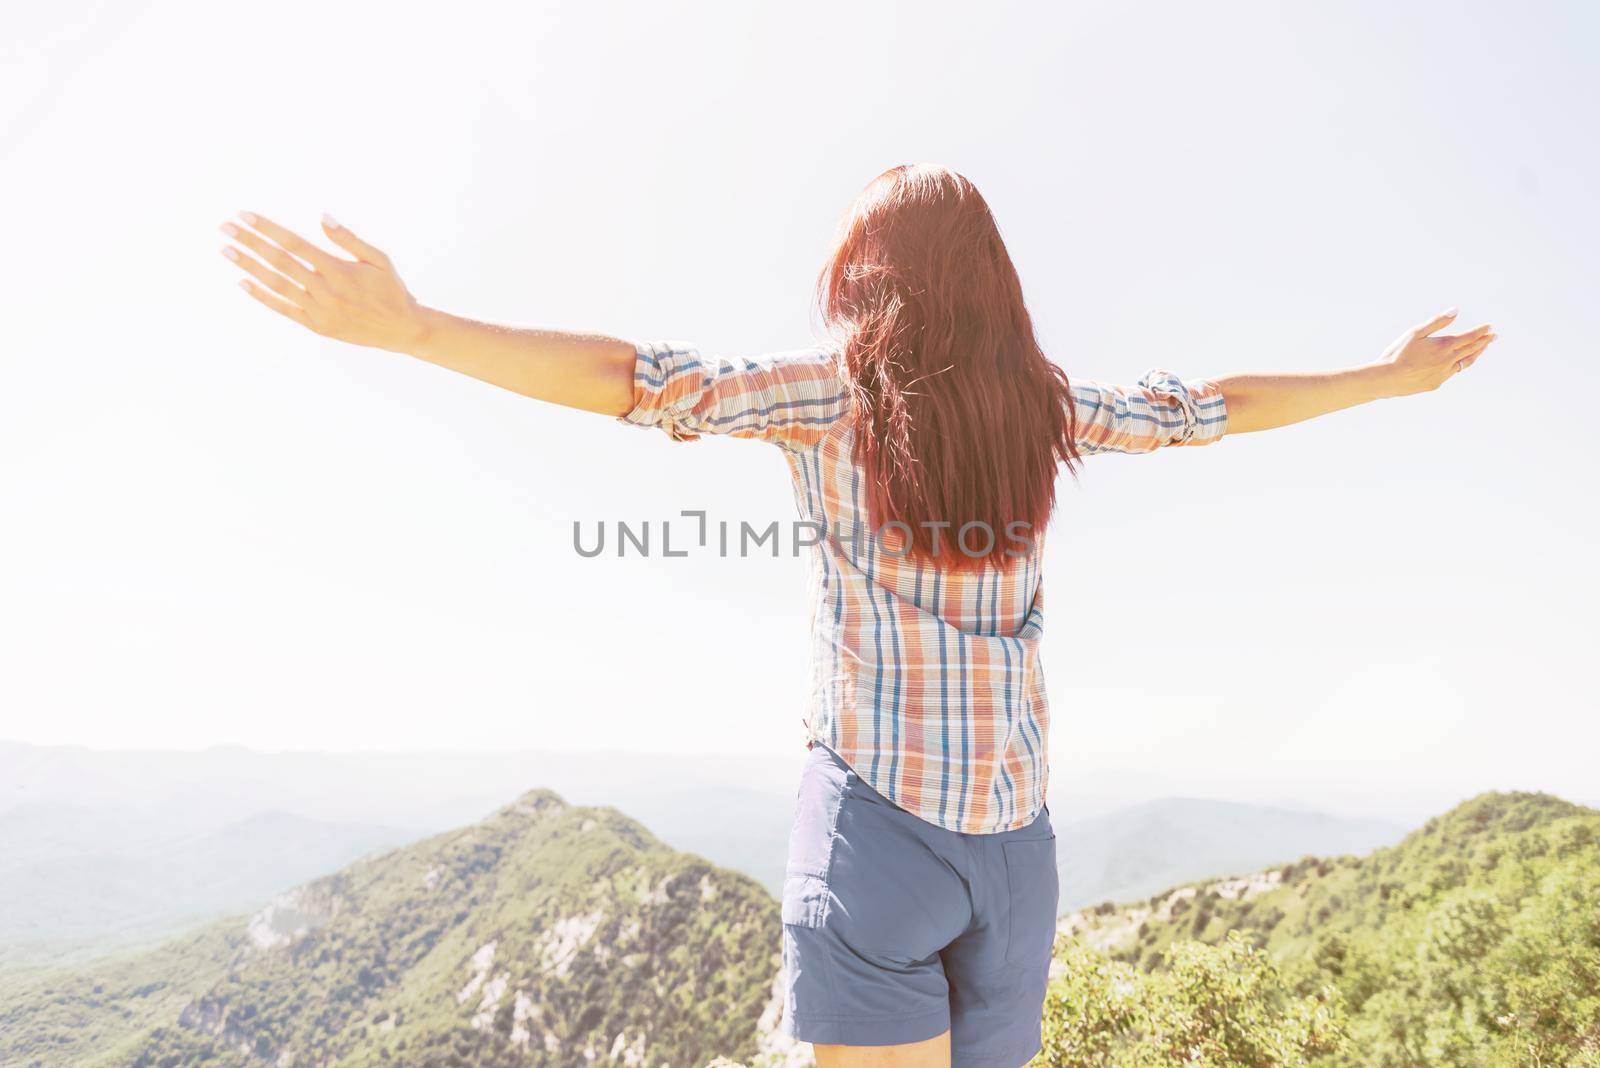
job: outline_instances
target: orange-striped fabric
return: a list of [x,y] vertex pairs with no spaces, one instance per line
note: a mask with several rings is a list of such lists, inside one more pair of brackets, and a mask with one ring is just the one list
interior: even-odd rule
[[[679,441],[715,432],[773,442],[786,452],[800,517],[820,533],[810,569],[811,683],[805,710],[808,737],[828,744],[880,793],[922,819],[961,833],[992,833],[1024,827],[1040,812],[1048,785],[1048,706],[1038,649],[1044,621],[1040,582],[1042,542],[1013,540],[1014,564],[950,572],[901,558],[895,531],[875,532],[866,514],[864,476],[855,462],[848,396],[834,351],[820,347],[745,359],[711,359],[678,342],[636,345],[635,406],[621,421],[661,429]],[[1084,455],[1213,443],[1226,432],[1226,407],[1215,381],[1182,381],[1164,370],[1151,370],[1135,388],[1073,382],[1078,446]],[[974,556],[983,539],[973,532]]]

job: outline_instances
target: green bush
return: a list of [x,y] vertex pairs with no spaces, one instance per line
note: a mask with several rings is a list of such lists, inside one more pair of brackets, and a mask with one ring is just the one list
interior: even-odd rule
[[1293,1068],[1312,1064],[1315,1057],[1343,1048],[1345,1019],[1337,992],[1330,986],[1308,996],[1292,991],[1268,956],[1234,933],[1216,947],[1193,941],[1175,942],[1160,970],[1146,974],[1078,945],[1063,946],[1058,955],[1061,971],[1052,981],[1045,1006],[1043,1053],[1035,1063],[1056,1068]]

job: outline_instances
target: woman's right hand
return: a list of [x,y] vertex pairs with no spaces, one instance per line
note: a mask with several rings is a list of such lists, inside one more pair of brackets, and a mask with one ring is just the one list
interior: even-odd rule
[[270,220],[246,211],[238,214],[243,226],[230,221],[221,225],[222,232],[256,256],[247,256],[229,244],[222,253],[252,277],[240,281],[247,293],[265,306],[321,335],[354,344],[402,352],[414,352],[429,332],[428,312],[412,297],[386,254],[365,242],[325,214],[321,223],[328,239],[356,258],[348,259],[331,253]]
[[1388,396],[1405,396],[1436,389],[1451,377],[1471,366],[1496,337],[1488,323],[1461,334],[1445,335],[1437,333],[1455,320],[1457,312],[1451,309],[1399,336],[1385,351],[1375,365],[1383,370]]

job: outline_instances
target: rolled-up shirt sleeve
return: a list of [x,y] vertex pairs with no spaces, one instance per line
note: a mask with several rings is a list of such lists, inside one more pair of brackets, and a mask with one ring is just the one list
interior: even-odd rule
[[737,359],[705,357],[693,346],[676,342],[636,342],[633,409],[618,419],[628,425],[660,428],[676,441],[691,441],[709,433],[764,440],[792,448],[815,444],[845,409],[846,393],[834,353],[823,347]]
[[1082,455],[1110,452],[1145,453],[1166,446],[1211,444],[1226,435],[1227,413],[1223,392],[1217,382],[1205,379],[1182,380],[1164,369],[1151,369],[1132,387],[1077,381],[1071,383],[1075,418],[1075,441]]

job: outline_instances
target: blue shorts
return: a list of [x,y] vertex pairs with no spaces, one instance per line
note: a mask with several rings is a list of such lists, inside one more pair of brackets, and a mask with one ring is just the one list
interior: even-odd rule
[[800,1040],[815,1043],[872,1046],[918,1042],[950,1030],[953,1065],[1018,1068],[1040,1051],[1042,1012],[1055,929],[1058,889],[1054,835],[1047,808],[1023,829],[993,834],[964,834],[941,828],[893,804],[873,789],[836,754],[818,742],[809,753],[797,800],[782,903],[785,982],[784,1030]]

